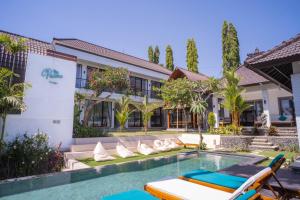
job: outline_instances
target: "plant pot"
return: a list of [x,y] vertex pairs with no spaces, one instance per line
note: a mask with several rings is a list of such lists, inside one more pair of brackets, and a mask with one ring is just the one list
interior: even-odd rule
[[268,134],[268,128],[257,128],[257,133],[258,135],[267,136]]
[[256,131],[256,128],[254,127],[243,127],[241,133],[242,131],[242,135],[254,135]]

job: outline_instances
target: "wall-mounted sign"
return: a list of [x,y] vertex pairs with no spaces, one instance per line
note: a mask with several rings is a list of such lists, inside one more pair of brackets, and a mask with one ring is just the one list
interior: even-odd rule
[[49,81],[49,83],[53,84],[57,84],[57,79],[59,79],[63,78],[63,75],[60,74],[59,71],[56,70],[51,68],[46,68],[42,70],[41,75],[41,76]]

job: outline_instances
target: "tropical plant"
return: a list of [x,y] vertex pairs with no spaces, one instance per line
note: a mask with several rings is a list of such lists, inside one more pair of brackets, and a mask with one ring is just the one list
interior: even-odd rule
[[198,54],[195,40],[193,39],[188,39],[187,44],[187,51],[186,58],[187,66],[188,70],[193,72],[198,73]]
[[[83,123],[86,127],[88,125],[88,121],[90,117],[92,111],[94,107],[95,106],[100,103],[104,101],[109,100],[109,97],[114,93],[118,91],[119,92],[128,93],[129,91],[129,73],[127,69],[123,68],[118,68],[108,67],[103,71],[101,71],[95,70],[92,74],[90,82],[90,89],[93,90],[93,94],[90,95],[85,98],[88,99],[92,100],[87,106],[85,110],[84,115]],[[104,97],[100,95],[105,91],[109,93]]]
[[6,122],[7,116],[10,113],[16,111],[20,111],[22,112],[26,110],[26,106],[23,100],[25,95],[25,90],[30,87],[30,84],[25,83],[21,83],[10,85],[9,84],[8,79],[13,76],[18,76],[8,69],[4,68],[0,68],[0,116],[2,120],[2,125],[0,138],[0,142],[2,142],[3,141]]
[[158,46],[156,46],[154,51],[153,58],[153,62],[157,64],[159,63],[160,51]]
[[135,110],[131,110],[129,106],[131,102],[131,99],[127,96],[122,96],[122,98],[118,101],[118,105],[116,115],[116,117],[120,125],[120,129],[121,131],[123,130],[128,119],[130,114]]
[[148,58],[149,62],[153,62],[154,53],[153,48],[154,47],[150,46],[148,48]]
[[239,47],[239,42],[236,29],[235,28],[233,24],[231,23],[228,24],[227,21],[224,21],[222,31],[222,39],[223,67],[223,72],[229,69],[235,69],[239,66],[240,62]]
[[[166,80],[161,87],[162,88],[156,89],[160,91],[160,95],[165,103],[166,107],[169,109],[182,109],[184,114],[184,121],[188,121],[186,119],[186,109],[188,108],[192,101],[193,91],[193,86],[194,86],[192,82],[185,78],[179,78],[177,79],[171,79],[167,81]],[[185,123],[185,128],[187,131],[187,123]]]
[[216,122],[215,114],[213,112],[209,112],[208,114],[208,118],[207,122],[208,122],[210,128],[209,132],[212,133],[215,126]]
[[231,114],[232,121],[232,125],[239,127],[240,123],[240,116],[244,110],[246,110],[251,106],[245,102],[241,95],[244,90],[245,89],[243,89],[239,87],[239,83],[240,79],[236,76],[235,70],[227,70],[224,72],[225,82],[225,83],[223,91],[224,100],[223,105]]
[[[5,50],[10,54],[11,54],[13,58],[12,63],[11,71],[14,73],[16,59],[16,55],[20,52],[26,51],[27,47],[25,43],[26,41],[26,39],[24,38],[14,39],[8,36],[9,35],[0,35],[0,45],[3,45]],[[12,85],[13,75],[12,73],[11,76],[9,78],[9,86],[11,86]]]
[[200,139],[199,144],[199,149],[202,145],[203,139],[203,136],[201,130],[201,119],[203,116],[207,108],[207,102],[203,99],[201,95],[197,95],[192,101],[190,108],[190,111],[196,114],[197,114],[197,119],[198,131]]
[[166,68],[173,71],[174,69],[174,62],[173,55],[173,51],[170,45],[169,44],[166,48]]
[[133,104],[138,110],[142,112],[143,125],[144,127],[145,134],[147,134],[148,128],[148,123],[150,120],[153,114],[153,111],[158,108],[162,106],[162,104],[160,103],[150,103],[146,94],[142,103],[138,103],[136,102]]
[[55,148],[49,147],[48,138],[47,134],[38,132],[38,133],[33,135],[29,135],[25,134],[21,137],[19,136],[7,144],[7,145],[0,156],[0,179],[4,179],[20,177],[40,174],[47,173],[57,172],[61,170],[64,166],[64,158],[63,154],[60,150],[60,145]]

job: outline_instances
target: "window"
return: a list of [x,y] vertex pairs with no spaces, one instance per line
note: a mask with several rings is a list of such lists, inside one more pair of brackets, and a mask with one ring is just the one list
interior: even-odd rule
[[292,97],[283,97],[278,99],[279,103],[279,109],[280,115],[290,116],[294,116],[294,103]]
[[142,113],[139,111],[135,111],[131,113],[128,119],[128,127],[141,127],[143,126],[142,117]]
[[83,78],[83,68],[81,64],[77,64],[76,73],[76,88],[86,88],[87,86],[87,79],[85,78]]
[[147,94],[148,88],[148,81],[144,79],[136,77],[130,77],[130,85],[133,95],[138,96],[143,96]]
[[161,92],[159,91],[154,91],[154,88],[160,88],[162,87],[162,83],[160,82],[155,81],[151,81],[151,98],[161,98],[160,96]]
[[153,111],[153,115],[151,117],[151,127],[162,127],[163,121],[163,115],[162,108],[159,108]]
[[[107,127],[110,125],[111,111],[111,102],[102,102],[96,105],[95,105],[92,111],[90,118],[88,122],[88,125],[92,127]],[[90,103],[90,101],[87,102]]]
[[263,112],[263,101],[261,100],[253,100],[255,101],[251,101],[245,102],[250,105],[250,108],[249,108],[243,112],[240,118],[242,126],[253,126],[255,121],[260,121],[260,117]]

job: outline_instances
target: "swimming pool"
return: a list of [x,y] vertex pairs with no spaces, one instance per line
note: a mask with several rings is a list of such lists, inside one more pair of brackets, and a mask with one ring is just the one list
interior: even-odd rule
[[250,157],[228,155],[208,153],[201,153],[199,154],[192,153],[188,154],[182,154],[165,158],[154,159],[117,165],[103,167],[97,170],[84,170],[73,172],[58,173],[53,175],[43,176],[37,178],[11,182],[6,184],[0,184],[0,192],[1,200],[36,200],[40,199],[55,200],[98,200],[103,196],[133,189],[143,189],[143,186],[148,182],[172,177],[176,177],[186,172],[200,168],[210,170],[218,170],[240,163],[248,161]]

